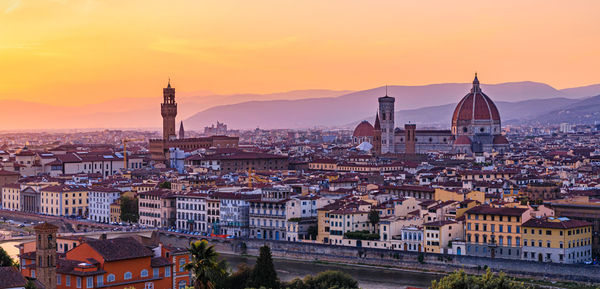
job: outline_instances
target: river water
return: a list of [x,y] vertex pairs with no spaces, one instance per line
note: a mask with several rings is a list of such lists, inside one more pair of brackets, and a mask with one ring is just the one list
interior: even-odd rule
[[[274,265],[279,277],[282,281],[289,281],[295,278],[302,278],[307,275],[315,275],[323,271],[330,270],[336,270],[348,273],[359,282],[359,287],[363,289],[377,289],[400,288],[405,288],[409,286],[421,288],[427,288],[431,285],[431,281],[439,279],[441,276],[436,274],[406,271],[365,266],[360,266],[337,264],[327,264],[305,261],[301,261],[278,259],[274,259]],[[256,258],[222,254],[223,258],[229,263],[231,268],[236,268],[238,264],[243,263],[250,265],[254,265]]]

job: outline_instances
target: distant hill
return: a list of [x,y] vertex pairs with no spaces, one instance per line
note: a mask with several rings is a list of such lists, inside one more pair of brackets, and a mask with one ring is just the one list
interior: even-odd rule
[[[362,118],[371,121],[377,109],[377,98],[385,94],[385,86],[361,91],[303,90],[265,94],[244,94],[218,95],[204,91],[177,93],[178,111],[177,123],[183,118],[186,130],[201,130],[206,126],[217,121],[225,122],[233,129],[270,128],[348,127]],[[0,130],[40,129],[105,128],[120,128],[159,129],[162,124],[160,113],[161,91],[154,96],[145,98],[118,98],[96,104],[80,106],[57,106],[17,100],[0,100],[0,107],[4,108],[0,116]],[[570,107],[585,97],[600,94],[600,84],[559,90],[543,83],[529,82],[513,82],[489,85],[482,84],[482,88],[498,105],[504,123],[524,121],[560,122],[593,121],[593,103],[582,103],[583,107]],[[422,124],[432,124],[448,128],[453,107],[470,89],[471,83],[449,83],[418,86],[388,86],[388,94],[396,98],[397,124],[410,121]],[[569,114],[586,112],[581,118]]]
[[[57,106],[17,100],[0,100],[0,107],[4,108],[0,116],[0,130],[39,129],[49,128],[54,129],[83,128],[159,128],[162,124],[160,112],[161,92],[157,92],[156,97],[140,98],[119,98],[95,104],[76,106]],[[321,90],[315,89],[266,94],[203,95],[208,92],[186,93],[177,93],[178,111],[178,119],[183,119],[217,104],[233,104],[255,99],[262,100],[285,99],[321,98],[334,97],[352,92],[344,89],[340,91],[330,90]],[[222,120],[217,118],[210,121]]]
[[[377,109],[377,98],[385,94],[385,86],[373,89],[365,90],[330,98],[306,99],[292,101],[284,100],[246,102],[233,105],[218,106],[200,112],[184,120],[184,124],[192,129],[198,129],[216,119],[226,122],[230,127],[247,129],[259,127],[264,128],[303,128],[317,126],[346,126],[357,121],[357,115],[371,120]],[[451,83],[420,86],[388,86],[388,94],[396,98],[396,109],[402,110],[397,116],[399,123],[412,118],[418,123],[449,123],[454,105],[470,90],[471,84],[467,83],[460,84]],[[540,100],[547,100],[547,102],[523,103],[506,110],[520,112],[513,114],[515,118],[530,118],[545,112],[545,106],[556,110],[562,105],[571,103],[564,97],[565,93],[543,83],[529,82],[512,82],[503,84],[482,85],[482,90],[497,103],[506,102],[516,102],[533,99]],[[513,115],[509,113],[506,118],[511,119]]]
[[544,124],[558,124],[562,123],[581,124],[592,124],[595,122],[600,122],[600,95],[587,98],[575,102],[561,108],[557,108],[528,121],[528,122]]

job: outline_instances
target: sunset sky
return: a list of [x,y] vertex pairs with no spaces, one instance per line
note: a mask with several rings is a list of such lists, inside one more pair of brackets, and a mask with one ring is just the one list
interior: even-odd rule
[[482,1],[409,1],[393,0],[385,1],[321,0],[313,1],[281,0],[266,1],[184,0],[163,1],[143,0],[2,0],[0,6],[0,99],[14,99],[64,105],[88,104],[121,97],[158,97],[169,76],[179,92],[208,91],[221,94],[252,92],[263,93],[315,88],[345,90],[367,89],[387,84],[412,85],[448,82],[469,82],[476,70],[484,83],[531,80],[547,83],[558,89],[600,83],[600,1]]

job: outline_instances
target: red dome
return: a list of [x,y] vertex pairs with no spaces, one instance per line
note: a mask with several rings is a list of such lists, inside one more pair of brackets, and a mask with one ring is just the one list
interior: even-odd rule
[[373,137],[374,135],[374,129],[372,125],[367,121],[362,121],[355,129],[353,133],[353,137]]
[[463,136],[460,136],[455,140],[454,145],[471,145],[471,141],[467,136],[461,135]]
[[508,145],[509,143],[505,136],[500,135],[496,135],[493,140],[493,144],[496,145]]
[[455,126],[458,121],[466,121],[470,122],[472,121],[489,120],[493,123],[500,123],[500,114],[495,104],[488,96],[483,93],[479,87],[479,82],[476,75],[471,92],[464,97],[457,105],[453,114],[452,122]]

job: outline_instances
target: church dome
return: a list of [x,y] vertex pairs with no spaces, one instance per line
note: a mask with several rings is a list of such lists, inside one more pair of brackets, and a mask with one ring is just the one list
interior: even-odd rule
[[453,114],[452,123],[454,127],[461,125],[478,124],[500,124],[500,114],[494,102],[486,95],[480,89],[477,76],[476,74],[473,83],[473,87],[470,93],[463,97],[456,107]]
[[367,121],[362,121],[355,129],[353,133],[353,137],[373,137],[374,135],[374,127]]

